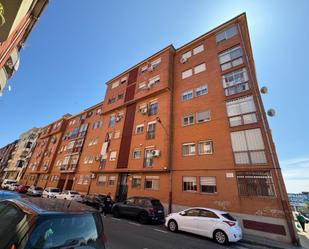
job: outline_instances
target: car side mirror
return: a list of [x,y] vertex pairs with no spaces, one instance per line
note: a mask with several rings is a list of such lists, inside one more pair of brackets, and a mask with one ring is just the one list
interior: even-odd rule
[[183,211],[179,213],[181,216],[185,216],[187,214]]

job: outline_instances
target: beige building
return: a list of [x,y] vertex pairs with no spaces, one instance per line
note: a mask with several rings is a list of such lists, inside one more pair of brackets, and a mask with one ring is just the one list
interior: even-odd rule
[[18,181],[19,181],[25,168],[27,164],[27,159],[30,158],[32,149],[33,148],[38,135],[39,129],[37,128],[33,128],[20,135],[20,137],[19,141],[16,145],[15,150],[12,154],[12,158],[9,160],[7,168],[5,169],[6,173],[4,178],[7,179],[14,179]]

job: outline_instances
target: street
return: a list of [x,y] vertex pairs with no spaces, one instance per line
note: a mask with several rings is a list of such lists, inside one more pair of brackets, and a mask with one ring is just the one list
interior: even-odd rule
[[221,246],[209,239],[203,237],[181,232],[173,233],[169,231],[162,225],[153,224],[143,225],[140,224],[134,220],[127,219],[123,218],[119,219],[108,216],[103,218],[108,244],[108,249],[206,249],[228,248],[243,249],[249,248],[260,249],[267,249],[264,247],[247,244],[243,242],[233,243],[228,246]]

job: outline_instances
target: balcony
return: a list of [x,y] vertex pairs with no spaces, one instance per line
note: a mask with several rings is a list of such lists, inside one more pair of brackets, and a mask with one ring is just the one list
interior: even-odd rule
[[61,165],[60,170],[60,172],[65,173],[72,173],[76,171],[77,165],[78,164],[69,164],[67,165]]

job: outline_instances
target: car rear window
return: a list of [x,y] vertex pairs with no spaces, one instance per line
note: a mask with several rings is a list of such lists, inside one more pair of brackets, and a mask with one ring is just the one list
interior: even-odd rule
[[56,188],[54,189],[50,189],[50,192],[58,192],[56,193],[60,192],[60,190]]
[[[47,249],[64,247],[67,248],[88,248],[103,249],[104,247],[102,244],[101,235],[103,235],[103,229],[102,222],[100,223],[96,220],[100,217],[95,214],[86,214],[82,215],[64,216],[59,217],[55,217],[48,219],[41,220],[36,227],[30,236],[28,243],[30,248],[37,249]],[[64,226],[66,231],[64,234],[63,230]],[[99,228],[99,223],[101,226]]]
[[228,213],[223,213],[225,214],[221,214],[223,217],[231,221],[237,221],[235,218]]
[[151,200],[152,205],[155,206],[162,206],[161,202],[158,200]]
[[0,242],[1,248],[6,248],[7,244],[16,236],[16,229],[21,223],[25,222],[27,217],[25,213],[22,210],[15,206],[10,204],[4,203],[0,203]]

